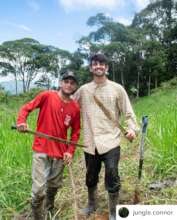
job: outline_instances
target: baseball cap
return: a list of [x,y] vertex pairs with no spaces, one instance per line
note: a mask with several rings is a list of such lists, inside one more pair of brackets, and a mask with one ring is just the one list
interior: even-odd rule
[[75,75],[72,71],[68,71],[66,72],[61,76],[61,80],[72,79],[77,83],[78,83],[78,81]]

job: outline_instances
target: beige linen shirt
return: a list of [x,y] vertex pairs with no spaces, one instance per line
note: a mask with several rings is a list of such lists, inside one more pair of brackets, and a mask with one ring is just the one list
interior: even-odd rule
[[[78,89],[74,96],[74,97],[79,103],[82,111],[83,125],[83,131],[84,145],[88,146],[88,148],[85,148],[84,151],[90,154],[95,155],[95,147],[99,154],[103,154],[116,147],[120,145],[120,130],[118,126],[120,122],[119,123],[121,112],[124,115],[127,128],[136,131],[137,129],[136,119],[127,94],[124,88],[120,85],[114,82],[107,79],[105,83],[98,85],[93,81],[82,86]],[[102,110],[96,103],[93,97],[94,94],[110,112],[114,119],[115,123],[108,119]],[[114,126],[116,122],[117,126]]]

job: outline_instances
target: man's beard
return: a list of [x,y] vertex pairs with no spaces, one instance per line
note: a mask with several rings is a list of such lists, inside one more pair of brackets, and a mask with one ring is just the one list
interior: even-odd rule
[[100,77],[102,77],[106,75],[106,73],[105,72],[99,73],[96,72],[92,74],[95,76]]

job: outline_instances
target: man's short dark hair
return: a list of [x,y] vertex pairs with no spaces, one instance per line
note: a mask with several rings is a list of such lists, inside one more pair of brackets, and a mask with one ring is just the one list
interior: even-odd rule
[[92,61],[99,61],[97,62],[108,64],[108,60],[106,56],[105,55],[101,53],[97,53],[97,54],[92,55],[90,59],[90,65],[92,65]]

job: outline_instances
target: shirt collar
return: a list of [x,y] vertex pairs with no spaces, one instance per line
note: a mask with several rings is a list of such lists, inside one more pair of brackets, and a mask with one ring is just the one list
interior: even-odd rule
[[94,88],[100,88],[106,86],[109,80],[107,79],[106,78],[105,82],[98,84],[94,82],[96,81],[93,81],[93,84]]

